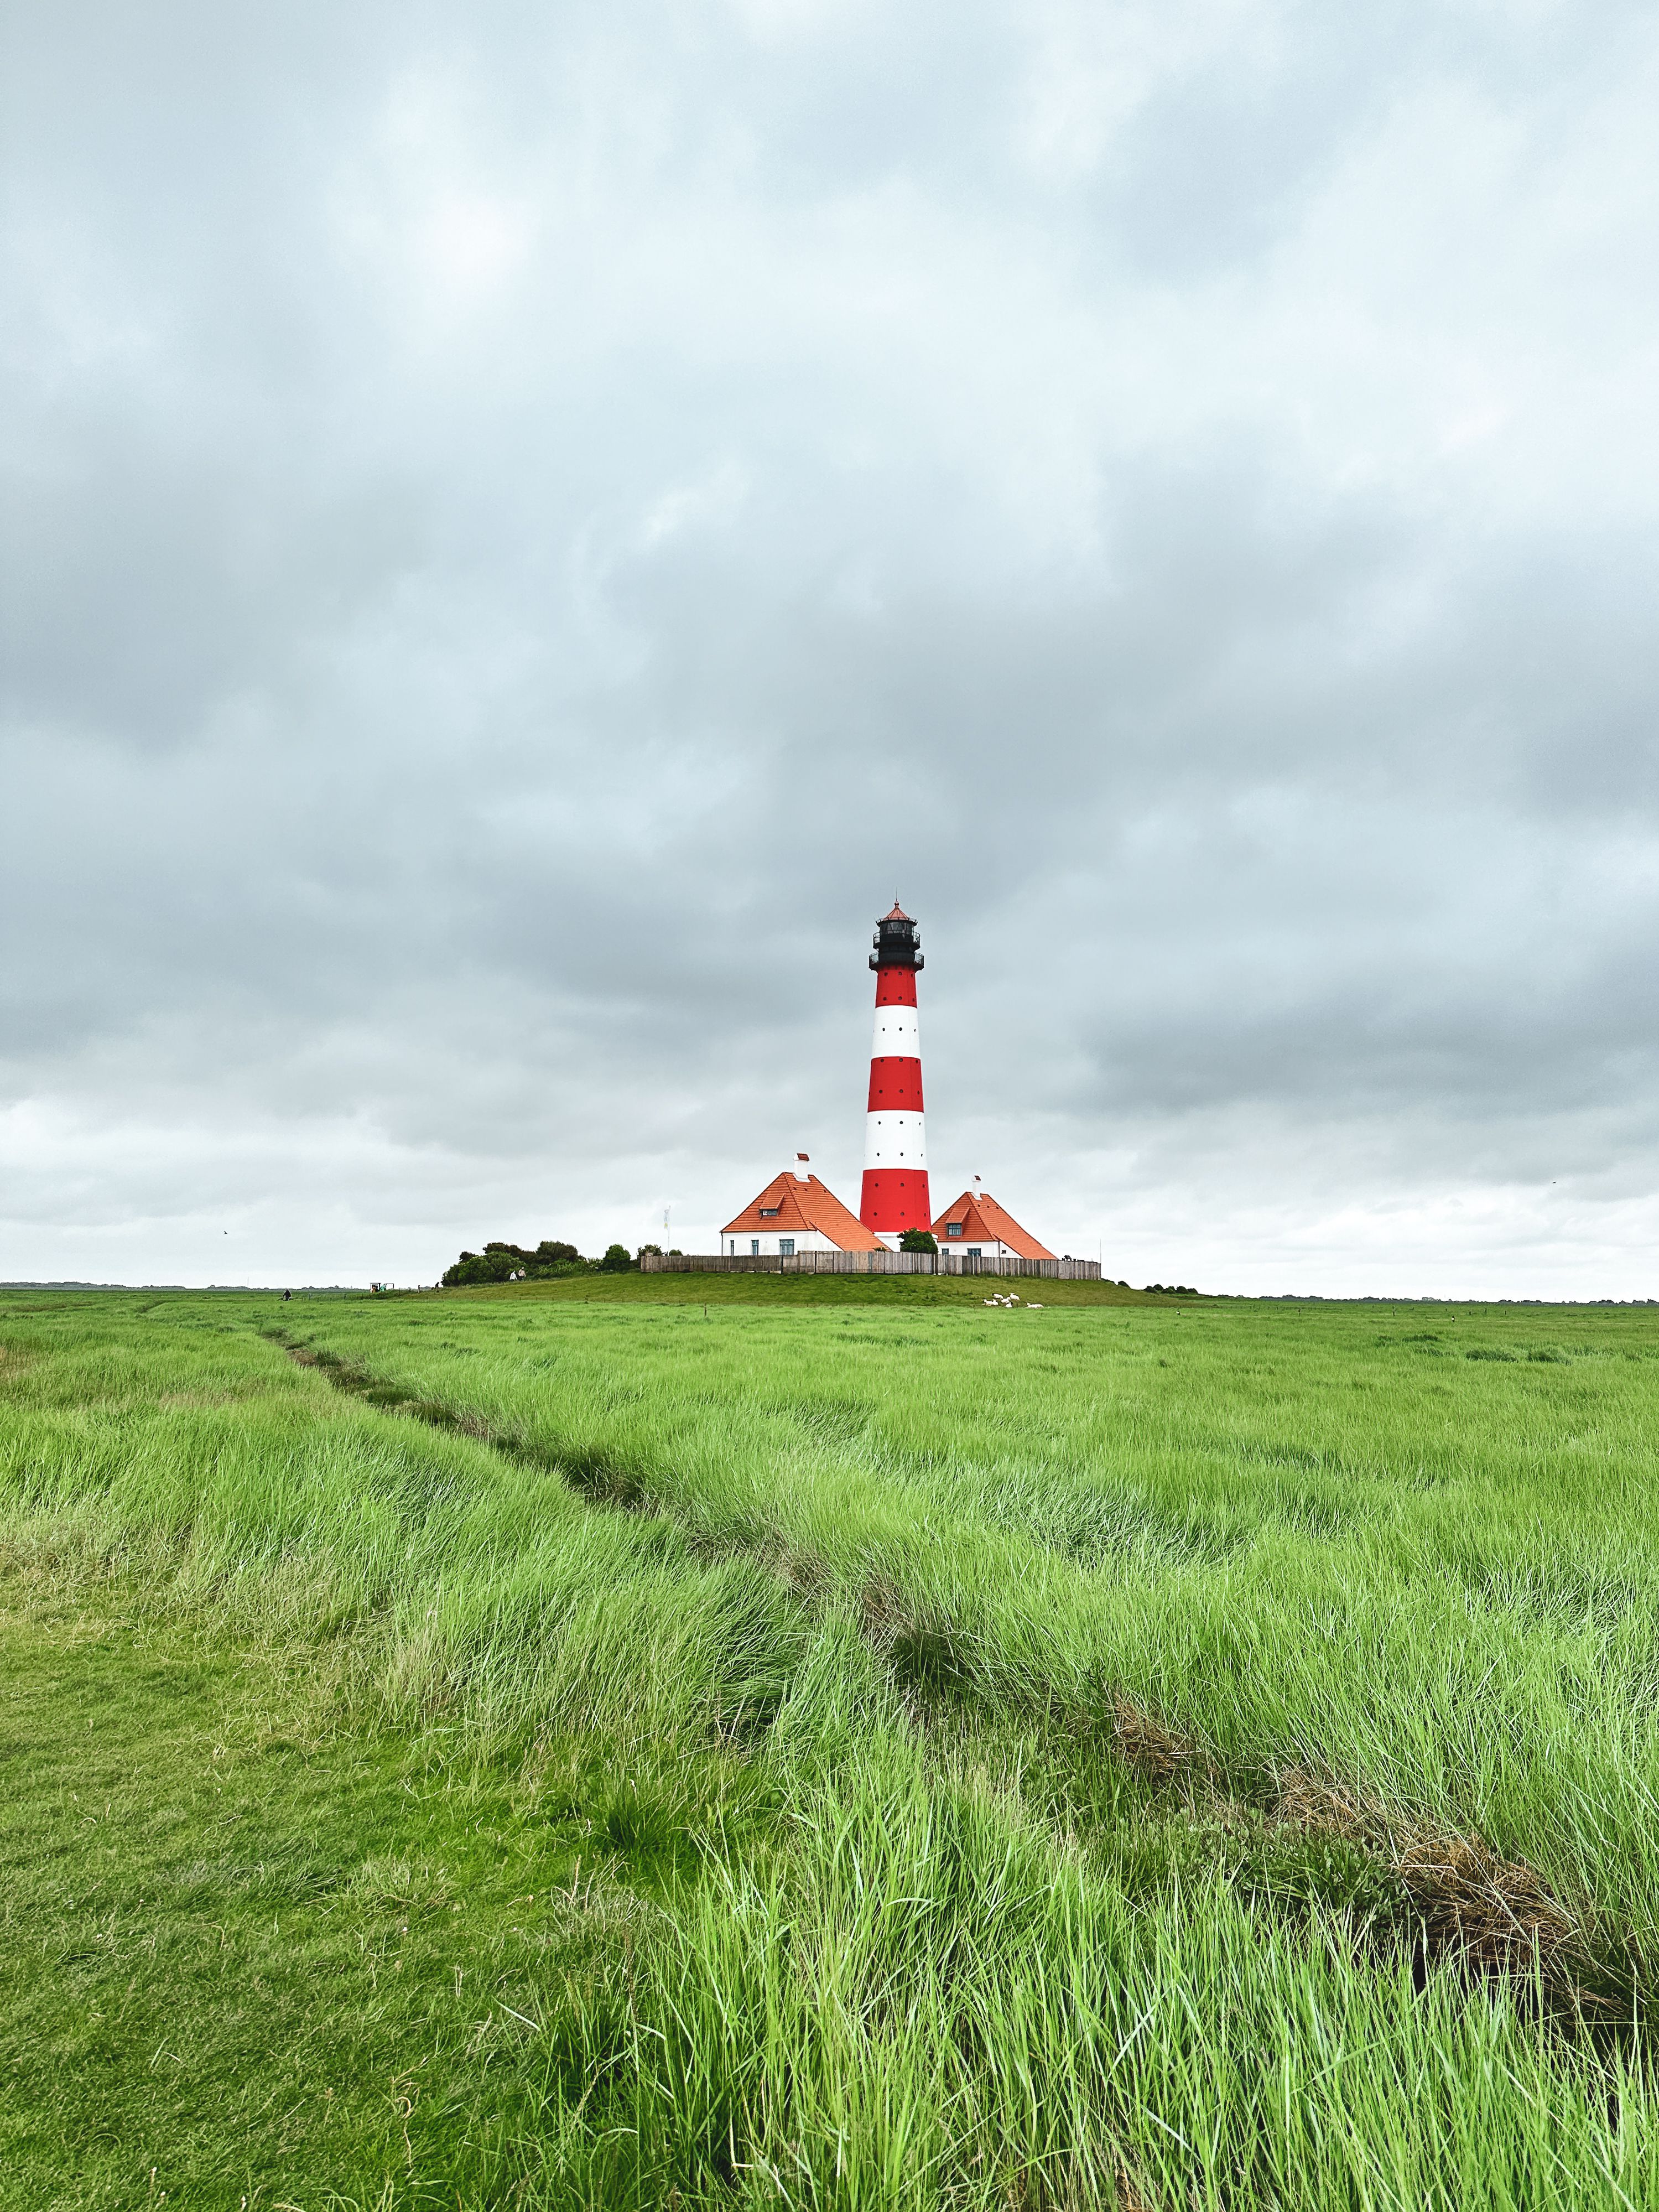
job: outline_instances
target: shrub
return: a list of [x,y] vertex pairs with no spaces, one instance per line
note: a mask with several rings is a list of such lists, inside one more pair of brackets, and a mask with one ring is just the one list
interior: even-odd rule
[[500,1240],[487,1243],[482,1254],[465,1250],[441,1279],[444,1286],[453,1287],[501,1282],[519,1279],[537,1279],[579,1272],[588,1266],[573,1244],[557,1240],[544,1240],[532,1251]]
[[939,1249],[937,1242],[932,1233],[927,1230],[911,1229],[902,1233],[899,1249],[902,1251],[937,1254]]

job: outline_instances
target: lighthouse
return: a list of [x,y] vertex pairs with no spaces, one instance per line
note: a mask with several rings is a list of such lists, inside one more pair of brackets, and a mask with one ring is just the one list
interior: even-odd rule
[[915,979],[923,964],[917,925],[896,903],[878,925],[869,964],[876,975],[875,1024],[867,1106],[866,1151],[860,1218],[884,1243],[896,1247],[905,1230],[928,1230],[931,1218],[924,1135],[924,1116]]

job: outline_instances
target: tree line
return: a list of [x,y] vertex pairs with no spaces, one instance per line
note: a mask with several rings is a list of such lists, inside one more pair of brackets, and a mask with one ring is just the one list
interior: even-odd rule
[[[544,1240],[532,1249],[492,1239],[479,1254],[465,1249],[440,1279],[444,1287],[459,1287],[526,1279],[545,1279],[590,1273],[619,1273],[635,1268],[639,1260],[619,1243],[611,1243],[600,1259],[586,1259],[574,1244],[558,1240]],[[659,1249],[654,1246],[646,1246],[641,1251]]]

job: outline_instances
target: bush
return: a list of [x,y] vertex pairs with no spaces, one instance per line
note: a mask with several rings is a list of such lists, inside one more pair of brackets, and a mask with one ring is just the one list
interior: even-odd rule
[[937,1254],[939,1248],[936,1239],[928,1230],[911,1229],[904,1231],[901,1236],[899,1248],[902,1251]]
[[631,1270],[635,1265],[624,1247],[619,1243],[611,1243],[598,1264],[602,1272],[623,1272]]
[[580,1272],[589,1266],[572,1243],[544,1239],[532,1251],[500,1240],[487,1243],[482,1255],[465,1250],[441,1279],[444,1286],[455,1287],[521,1279],[541,1279]]

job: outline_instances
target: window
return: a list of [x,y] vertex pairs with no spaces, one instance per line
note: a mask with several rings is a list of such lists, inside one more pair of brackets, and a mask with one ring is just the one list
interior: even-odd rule
[[966,1255],[976,1259],[981,1257],[981,1248],[976,1247],[967,1248]]
[[781,1211],[780,1207],[775,1206],[769,1208],[759,1208],[760,1218],[775,1218]]
[[795,1250],[795,1239],[792,1237],[779,1237],[779,1254],[783,1256],[792,1256]]
[[750,1239],[750,1256],[759,1256],[761,1249],[759,1237]]
[[959,1237],[963,1235],[964,1224],[962,1221],[946,1223],[946,1233],[948,1237]]

